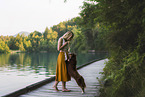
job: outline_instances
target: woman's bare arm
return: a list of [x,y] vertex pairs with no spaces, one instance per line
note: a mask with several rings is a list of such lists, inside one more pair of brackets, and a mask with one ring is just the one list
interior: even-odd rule
[[59,52],[61,50],[70,42],[66,42],[62,45],[63,40],[62,39],[61,37],[58,41],[58,48],[57,46]]

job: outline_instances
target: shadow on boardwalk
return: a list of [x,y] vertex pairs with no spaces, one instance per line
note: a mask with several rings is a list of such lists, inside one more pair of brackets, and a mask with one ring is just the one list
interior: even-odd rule
[[104,63],[108,60],[107,59],[103,60],[102,60],[92,63],[91,64],[84,67],[77,71],[84,77],[86,83],[86,87],[87,86],[85,90],[86,92],[85,94],[81,94],[81,90],[77,85],[74,79],[72,77],[72,80],[68,82],[67,83],[67,88],[71,90],[71,92],[62,92],[61,89],[61,81],[58,86],[58,87],[60,91],[59,92],[55,92],[53,88],[52,87],[54,83],[54,81],[52,81],[52,82],[45,85],[41,87],[26,94],[19,96],[20,97],[98,97],[99,95],[99,91],[98,91],[100,86],[99,85],[99,81],[98,83],[97,76],[99,79],[102,75],[98,73],[101,72],[102,72],[105,65]]

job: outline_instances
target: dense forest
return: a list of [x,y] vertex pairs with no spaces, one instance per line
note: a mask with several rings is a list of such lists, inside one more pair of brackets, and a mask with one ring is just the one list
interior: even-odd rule
[[71,42],[71,51],[74,52],[86,52],[90,50],[103,51],[107,50],[106,49],[105,46],[105,42],[103,42],[103,35],[106,31],[108,29],[104,26],[100,24],[98,24],[93,28],[81,26],[82,21],[81,23],[82,18],[81,17],[77,17],[67,21],[61,22],[59,24],[49,28],[47,26],[43,33],[41,33],[38,31],[31,32],[28,36],[23,35],[25,34],[19,35],[19,33],[16,37],[12,36],[0,36],[0,53],[6,53],[11,51],[12,50],[19,50],[23,52],[35,52],[46,51],[50,52],[58,50],[57,49],[57,42],[59,37],[60,37],[66,32],[70,30],[74,33],[74,37],[72,41]]
[[107,62],[103,72],[105,76],[104,75],[104,80],[105,82],[102,89],[100,89],[101,92],[100,97],[145,97],[145,44],[145,1],[143,0],[86,0],[89,2],[84,2],[81,13],[81,16],[83,20],[83,24],[88,27],[94,28],[98,23],[106,26],[108,29],[102,37],[105,37],[105,39],[109,53],[109,58],[108,56],[109,61]]

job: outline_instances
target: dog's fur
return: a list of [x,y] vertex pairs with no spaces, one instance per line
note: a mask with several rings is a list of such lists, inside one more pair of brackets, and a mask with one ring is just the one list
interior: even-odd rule
[[82,93],[86,92],[84,90],[86,86],[84,79],[78,72],[76,66],[77,62],[76,59],[76,55],[74,54],[69,54],[69,60],[67,64],[68,72],[69,75],[75,79],[78,85],[82,90]]

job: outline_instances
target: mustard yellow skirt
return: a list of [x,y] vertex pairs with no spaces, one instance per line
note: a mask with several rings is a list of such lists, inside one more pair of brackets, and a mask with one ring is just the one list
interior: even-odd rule
[[64,82],[72,80],[71,79],[71,78],[68,73],[67,70],[66,64],[65,61],[65,53],[64,52],[60,52],[58,56],[56,70],[56,74],[55,81],[64,81]]

